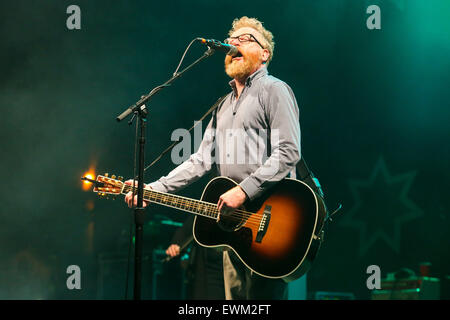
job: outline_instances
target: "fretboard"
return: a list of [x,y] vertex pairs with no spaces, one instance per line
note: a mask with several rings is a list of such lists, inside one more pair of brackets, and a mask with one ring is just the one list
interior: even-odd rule
[[[217,219],[218,215],[217,205],[212,203],[202,201],[188,198],[177,195],[170,194],[156,191],[152,190],[144,189],[144,199],[150,202],[166,206],[213,219]],[[121,194],[126,194],[133,190],[132,186],[125,184]],[[137,188],[134,188],[136,195],[137,193]]]

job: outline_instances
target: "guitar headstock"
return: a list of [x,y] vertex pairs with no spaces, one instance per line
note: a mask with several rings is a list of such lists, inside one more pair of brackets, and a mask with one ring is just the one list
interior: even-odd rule
[[109,178],[108,173],[105,173],[105,175],[98,175],[95,182],[93,192],[95,192],[102,196],[109,195],[120,195],[122,191],[124,183],[123,181],[123,177],[118,176],[117,180],[115,175],[110,176]]

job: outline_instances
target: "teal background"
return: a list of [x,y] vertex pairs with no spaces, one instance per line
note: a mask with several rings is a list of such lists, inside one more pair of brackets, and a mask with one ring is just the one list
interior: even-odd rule
[[[189,42],[196,37],[224,39],[234,18],[246,15],[259,18],[275,36],[275,53],[268,72],[288,83],[296,94],[301,113],[302,152],[325,189],[328,206],[332,209],[342,202],[343,208],[327,229],[326,239],[312,269],[308,274],[308,292],[312,295],[316,291],[351,292],[359,299],[369,299],[366,268],[374,264],[380,266],[383,277],[404,267],[418,271],[419,262],[432,262],[432,275],[441,278],[449,273],[449,192],[450,44],[450,1],[388,0],[248,1],[240,3],[225,1],[31,1],[17,0],[0,2],[0,122],[2,183],[0,187],[0,299],[75,299],[122,298],[125,294],[126,263],[118,265],[111,273],[116,285],[110,285],[108,296],[100,294],[101,259],[106,253],[127,257],[132,213],[120,199],[107,201],[81,189],[80,177],[92,166],[98,174],[106,172],[131,178],[133,172],[134,126],[116,122],[114,118],[142,95],[171,76]],[[223,70],[223,54],[217,53],[156,96],[150,105],[146,159],[149,163],[169,144],[172,131],[177,128],[188,128],[223,94],[229,90],[228,79]],[[184,214],[153,205],[147,215],[145,251],[152,245],[160,249],[165,248],[175,227],[158,224],[157,215],[183,222]],[[82,289],[69,291],[66,286],[66,267],[73,264],[80,266],[82,273]],[[380,5],[382,30],[368,30],[366,8],[372,4]],[[68,30],[66,9],[71,3],[81,7],[81,30]],[[146,182],[156,179],[174,168],[169,156],[146,173]],[[198,199],[208,176],[181,193]],[[195,44],[184,61],[188,64],[203,53],[204,47]]]

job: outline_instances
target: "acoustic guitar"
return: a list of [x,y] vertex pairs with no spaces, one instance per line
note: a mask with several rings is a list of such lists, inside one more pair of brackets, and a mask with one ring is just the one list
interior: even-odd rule
[[[326,214],[326,208],[322,199],[304,182],[288,178],[283,179],[256,199],[251,201],[247,200],[242,207],[228,214],[218,213],[217,204],[220,196],[238,184],[234,180],[221,176],[213,179],[206,185],[200,200],[192,199],[177,195],[155,191],[150,189],[144,189],[144,199],[149,202],[158,204],[194,214],[193,235],[196,242],[202,246],[210,248],[219,247],[225,247],[234,251],[242,262],[255,273],[263,277],[276,279],[280,278],[287,282],[298,279],[308,271],[320,247],[323,237],[323,227]],[[133,190],[132,186],[112,177],[99,175],[95,180],[81,178],[95,183],[93,191],[103,195],[124,195]]]

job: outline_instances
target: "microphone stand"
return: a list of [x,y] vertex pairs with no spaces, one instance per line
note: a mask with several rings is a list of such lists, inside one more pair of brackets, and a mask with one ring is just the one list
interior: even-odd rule
[[[119,122],[131,114],[137,115],[138,122],[140,129],[139,139],[138,170],[138,174],[137,205],[134,210],[135,216],[135,256],[134,289],[134,300],[141,300],[142,265],[143,239],[144,211],[143,203],[144,177],[145,133],[148,112],[145,103],[153,96],[164,88],[169,86],[177,79],[187,71],[204,59],[211,56],[215,51],[214,49],[208,48],[208,50],[199,58],[190,65],[178,73],[174,73],[172,77],[162,85],[156,87],[147,94],[142,96],[141,99],[120,114],[116,119]],[[128,123],[131,124],[133,119]]]

